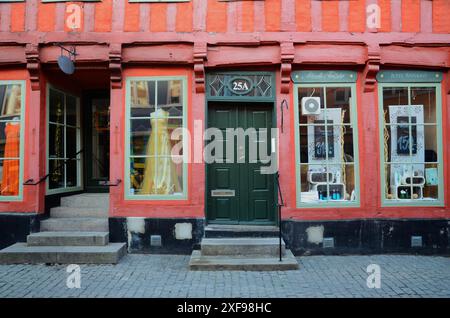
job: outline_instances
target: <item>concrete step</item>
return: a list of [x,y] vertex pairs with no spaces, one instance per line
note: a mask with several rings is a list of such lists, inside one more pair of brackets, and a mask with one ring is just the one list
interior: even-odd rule
[[108,232],[109,230],[108,218],[52,218],[45,220],[41,221],[41,231],[54,231],[71,232],[75,231],[100,232]]
[[267,225],[211,225],[211,224],[205,227],[205,238],[222,238],[245,237],[278,237],[279,233],[278,231],[278,227],[274,226]]
[[59,264],[116,264],[126,252],[126,243],[114,243],[104,246],[29,246],[25,243],[17,243],[0,251],[0,264],[38,264],[42,263]]
[[75,195],[63,197],[62,196],[60,205],[63,207],[86,208],[105,208],[108,212],[109,208],[109,193],[84,193],[82,194]]
[[109,232],[40,232],[28,235],[27,240],[28,246],[106,246],[109,242]]
[[72,207],[55,207],[50,209],[50,216],[54,218],[88,217],[108,217],[108,209],[101,207],[76,208]]
[[194,249],[189,264],[190,270],[203,271],[233,270],[250,271],[273,271],[296,270],[299,268],[299,264],[290,250],[286,250],[285,255],[281,263],[277,257],[260,257],[212,256],[202,255],[200,251]]
[[[202,255],[209,255],[214,256],[225,255],[242,256],[257,255],[271,257],[275,257],[279,255],[279,238],[203,238],[201,242],[201,251]],[[285,253],[285,242],[282,240],[281,250],[283,256]]]

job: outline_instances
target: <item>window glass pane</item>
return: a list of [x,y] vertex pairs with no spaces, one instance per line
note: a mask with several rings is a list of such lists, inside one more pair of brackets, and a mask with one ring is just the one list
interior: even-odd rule
[[151,132],[151,124],[150,119],[131,119],[131,126],[130,155],[145,155],[149,154],[149,149],[146,148],[151,145],[148,143]]
[[20,158],[20,123],[16,121],[8,121],[6,122],[0,122],[0,158]]
[[49,189],[54,189],[61,188],[65,187],[65,175],[64,170],[63,160],[51,160],[53,159],[49,160],[49,171],[51,171],[52,172],[48,178],[49,182]]
[[[182,80],[162,80],[150,81],[131,81],[131,98],[130,113],[131,117],[148,117],[140,119],[131,118],[129,124],[130,130],[129,134],[130,150],[130,195],[183,195],[183,172],[184,166],[180,157],[183,153],[181,133],[176,134],[175,130],[183,127],[183,115]],[[158,105],[149,104],[149,99]],[[154,93],[157,93],[156,99]]]
[[338,112],[341,114],[341,118],[340,123],[350,123],[351,113],[350,115],[351,87],[330,87],[326,89],[326,96],[327,100],[326,107],[334,112]]
[[50,89],[49,96],[49,120],[50,122],[59,123],[64,123],[64,103],[65,99],[63,93],[56,90]]
[[68,125],[75,126],[79,126],[77,124],[77,101],[75,97],[68,95],[66,95],[66,114],[67,112],[66,123]]
[[149,117],[151,113],[155,112],[155,96],[156,98],[155,89],[155,81],[131,81],[130,90],[131,88],[131,117]]
[[77,128],[70,127],[66,127],[67,142],[66,149],[66,158],[74,158],[76,153],[80,149],[77,149]]
[[[394,94],[392,88],[383,88],[384,113],[386,121],[383,131],[385,137],[382,145],[384,150],[385,174],[384,187],[386,200],[402,202],[425,200],[438,200],[439,173],[438,154],[438,127],[436,123],[436,104],[435,87],[427,88],[411,87],[398,89]],[[405,96],[408,96],[408,91],[411,98],[411,104],[405,103]],[[396,101],[396,95],[401,97]]]
[[1,113],[2,119],[12,119],[16,117],[15,119],[19,119],[21,112],[21,85],[17,84],[12,85],[0,85],[0,97]]
[[411,105],[423,105],[424,123],[431,123],[436,124],[436,91],[435,87],[411,87]]
[[78,166],[80,162],[79,160],[69,160],[68,162],[67,160],[66,171],[67,174],[66,179],[66,187],[74,187],[78,186],[78,177],[77,173],[79,170]]
[[64,126],[62,125],[58,125],[49,123],[49,137],[48,135],[49,141],[48,147],[49,151],[49,158],[64,158],[65,156],[64,146],[65,142],[65,137]]
[[0,196],[17,196],[19,193],[19,184],[20,162],[18,158],[14,160],[0,160],[0,178],[1,182],[0,189]]

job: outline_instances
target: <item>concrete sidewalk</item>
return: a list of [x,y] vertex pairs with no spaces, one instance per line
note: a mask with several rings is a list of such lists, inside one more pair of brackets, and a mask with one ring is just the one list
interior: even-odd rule
[[[0,298],[9,297],[181,297],[267,297],[271,298],[276,297],[450,297],[450,258],[442,257],[401,255],[347,256],[319,256],[297,257],[301,268],[295,271],[275,272],[254,272],[234,271],[202,272],[188,271],[189,256],[171,255],[135,255],[126,255],[118,265],[81,265],[81,288],[68,288],[66,283],[71,273],[66,272],[67,267],[60,265],[53,266],[39,265],[0,265]],[[366,271],[369,264],[377,264],[380,269],[381,288],[369,288],[366,283],[369,275]]]

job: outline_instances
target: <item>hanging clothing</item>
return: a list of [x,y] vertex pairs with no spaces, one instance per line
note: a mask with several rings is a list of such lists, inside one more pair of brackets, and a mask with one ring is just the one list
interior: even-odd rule
[[[7,159],[3,161],[3,170],[1,188],[1,195],[10,196],[14,196],[18,195],[19,191],[19,159]],[[4,158],[18,158],[20,155],[20,124],[16,123],[7,123],[5,129],[6,140],[4,154]]]
[[168,128],[168,117],[169,113],[160,109],[151,114],[151,125],[152,129],[146,149],[146,154],[151,157],[147,157],[145,163],[144,176],[141,189],[140,194],[170,194],[178,192],[181,192],[181,186],[178,177],[175,165],[171,157],[171,146]]

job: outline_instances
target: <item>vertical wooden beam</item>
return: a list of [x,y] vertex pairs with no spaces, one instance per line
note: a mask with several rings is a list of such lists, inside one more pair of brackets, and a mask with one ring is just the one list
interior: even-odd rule
[[349,7],[349,2],[347,1],[340,1],[339,4],[339,30],[344,32],[348,31],[348,27]]
[[432,31],[432,1],[430,0],[421,0],[420,7],[420,26],[421,30],[419,31],[426,33],[431,33]]
[[254,30],[257,32],[264,32],[265,30],[265,3],[262,1],[255,1],[254,4]]
[[139,27],[140,32],[148,32],[150,28],[150,21],[149,23],[150,17],[150,4],[148,3],[142,3],[140,7],[140,18],[139,22],[140,28]]
[[296,15],[295,9],[296,1],[294,0],[283,0],[281,4],[281,30],[286,31],[295,31],[296,29],[296,25],[295,21]]
[[319,1],[315,0],[311,0],[311,27],[313,32],[317,32],[322,30],[322,3]]
[[25,30],[28,31],[35,31],[37,28],[37,16],[39,0],[28,0],[26,4],[25,25]]
[[112,31],[116,31],[120,32],[124,30],[125,6],[125,2],[121,0],[113,0],[112,6],[111,11],[112,9],[112,28],[111,26]]
[[176,3],[169,3],[167,6],[167,12],[166,16],[167,20],[166,22],[167,26],[167,32],[175,32],[176,28],[177,8],[177,7]]
[[401,32],[402,26],[401,27],[402,19],[402,9],[401,11],[402,4],[402,0],[391,0],[391,31],[394,32]]
[[193,25],[194,31],[205,31],[206,29],[206,18],[207,12],[208,2],[203,0],[192,0],[193,2]]
[[0,8],[0,31],[2,32],[6,32],[10,31],[10,26],[11,22],[10,18],[11,14],[11,4],[7,3],[4,3]]

